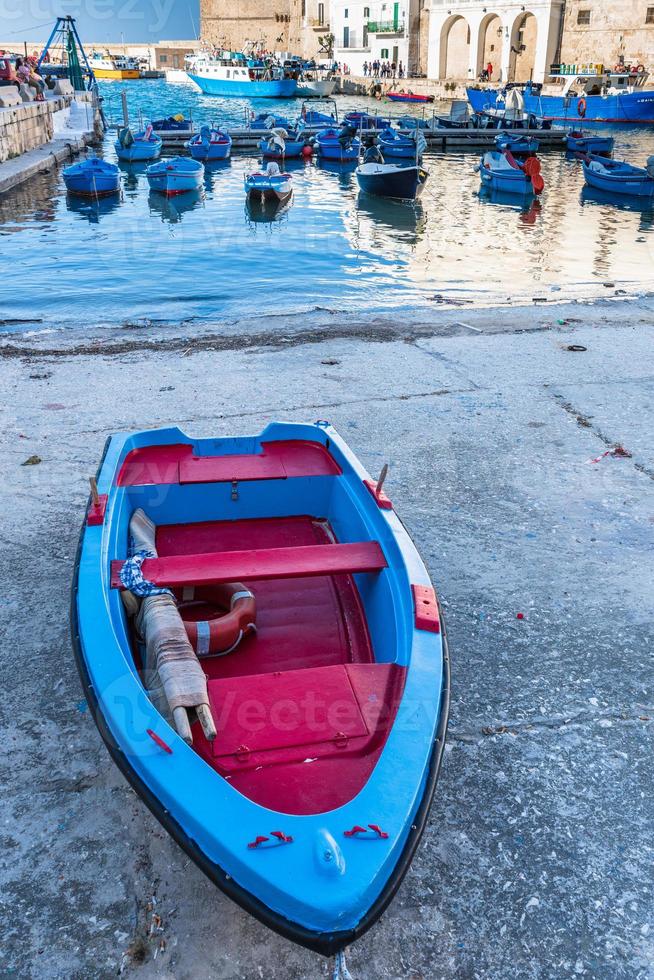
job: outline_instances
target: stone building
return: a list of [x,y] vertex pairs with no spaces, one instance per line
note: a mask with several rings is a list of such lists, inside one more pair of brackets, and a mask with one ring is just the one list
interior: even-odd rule
[[531,0],[528,7],[523,3],[509,1],[491,3],[486,0],[460,0],[456,4],[446,0],[425,0],[428,11],[428,76],[435,79],[476,80],[488,65],[493,65],[492,81],[543,81],[551,63],[556,62],[559,51],[564,0]]
[[561,60],[568,64],[598,63],[611,68],[623,59],[625,64],[635,65],[641,64],[650,69],[654,68],[654,0],[566,0],[561,54]]
[[448,80],[475,80],[488,64],[493,64],[493,81],[546,81],[551,64],[562,62],[569,64],[601,64],[612,67],[623,59],[628,64],[654,67],[654,0],[532,0],[528,3],[481,0],[425,0],[425,8],[428,12],[423,29],[423,47],[428,49],[427,72],[430,78]]
[[307,57],[318,57],[320,53],[320,39],[329,33],[329,0],[322,2],[315,0],[201,0],[200,7],[202,41],[225,49],[240,51],[252,46],[266,51],[298,54]]

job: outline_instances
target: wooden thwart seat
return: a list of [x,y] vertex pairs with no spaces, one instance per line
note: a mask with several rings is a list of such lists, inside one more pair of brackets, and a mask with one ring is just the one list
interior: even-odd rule
[[[369,572],[377,572],[388,566],[378,541],[318,545],[197,554],[148,559],[143,563],[142,570],[145,579],[161,587],[199,586],[246,580],[280,579]],[[119,576],[124,561],[111,561],[111,588],[123,588]]]

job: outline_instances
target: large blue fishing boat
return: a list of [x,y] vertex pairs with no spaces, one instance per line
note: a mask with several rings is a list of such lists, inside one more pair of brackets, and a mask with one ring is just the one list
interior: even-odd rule
[[72,637],[86,698],[113,759],[161,823],[217,887],[274,930],[325,955],[339,952],[377,921],[401,883],[424,830],[442,759],[448,710],[449,667],[438,602],[423,561],[382,488],[384,473],[374,482],[338,433],[326,421],[313,424],[273,423],[253,437],[191,439],[176,428],[117,434],[108,441],[86,514],[76,564],[72,609]]
[[224,97],[270,98],[291,98],[296,95],[298,84],[296,79],[287,75],[283,68],[229,52],[223,52],[222,56],[213,58],[205,55],[198,55],[191,64],[187,73],[189,77],[205,94]]
[[[551,77],[562,85],[560,94],[544,94],[544,86],[528,82],[521,88],[526,112],[555,121],[579,121],[609,124],[654,124],[654,89],[645,88],[649,75],[641,66],[635,71],[610,71],[600,74],[596,70],[568,75],[557,74]],[[507,89],[482,89],[469,87],[467,91],[468,99],[474,111],[481,113],[504,106]]]

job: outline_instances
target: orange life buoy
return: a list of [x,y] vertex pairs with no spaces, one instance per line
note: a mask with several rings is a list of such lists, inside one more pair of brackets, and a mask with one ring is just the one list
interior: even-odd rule
[[585,98],[580,98],[577,104],[577,110],[578,114],[581,118],[585,117],[587,109],[587,102]]
[[645,73],[645,67],[643,64],[639,64],[636,69],[635,73],[640,75]]
[[189,639],[198,657],[219,656],[232,652],[247,633],[256,631],[256,603],[253,593],[240,583],[228,583],[214,586],[185,588],[182,593],[178,608]]

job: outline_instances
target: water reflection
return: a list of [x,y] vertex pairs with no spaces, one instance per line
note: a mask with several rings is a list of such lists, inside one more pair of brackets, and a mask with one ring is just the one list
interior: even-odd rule
[[596,188],[586,185],[582,188],[580,199],[582,207],[598,205],[607,208],[616,208],[620,210],[640,214],[641,218],[640,230],[651,230],[654,225],[654,199],[633,197],[626,195],[622,196],[614,195]]
[[294,200],[294,194],[284,202],[263,200],[259,199],[255,199],[249,196],[246,199],[245,210],[247,223],[258,224],[269,224],[277,222],[281,222],[286,218]]
[[518,211],[522,224],[532,225],[536,223],[542,212],[543,205],[541,200],[532,196],[521,196],[499,191],[486,187],[481,187],[478,193],[479,201],[486,205],[496,206],[506,210]]
[[354,171],[358,165],[357,161],[341,162],[325,160],[319,157],[316,162],[318,169],[337,177],[339,186],[345,189],[349,189],[355,185],[356,179],[354,175]]
[[108,197],[94,198],[79,197],[71,194],[66,194],[66,206],[68,211],[74,214],[79,218],[86,221],[90,224],[99,224],[102,218],[109,215],[118,209],[121,203],[121,197],[118,193]]
[[360,215],[366,218],[379,229],[390,232],[398,236],[401,241],[414,245],[424,233],[426,225],[426,213],[421,202],[402,201],[390,199],[379,198],[360,192],[357,198],[357,209]]
[[223,180],[233,175],[231,164],[231,159],[217,161],[210,161],[205,164],[205,168],[203,181],[205,190],[207,194],[211,194],[219,183]]
[[147,182],[146,171],[150,164],[149,162],[136,162],[130,163],[118,160],[117,163],[124,178],[124,186],[126,190],[133,191],[137,189],[140,182]]
[[170,197],[151,190],[147,201],[151,213],[159,215],[163,223],[176,224],[181,222],[184,214],[200,208],[205,199],[204,191],[199,189]]

